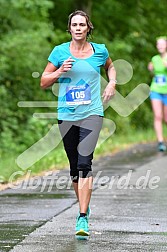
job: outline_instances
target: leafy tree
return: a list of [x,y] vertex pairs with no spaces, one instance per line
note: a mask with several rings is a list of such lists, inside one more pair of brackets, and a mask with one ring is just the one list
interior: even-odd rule
[[32,112],[28,110],[26,112],[18,108],[17,103],[22,100],[32,100],[44,97],[44,93],[39,88],[39,80],[33,78],[31,73],[41,71],[45,64],[44,60],[51,49],[48,39],[52,37],[52,27],[48,22],[48,9],[52,7],[52,2],[45,0],[39,1],[35,0],[22,0],[18,1],[10,0],[7,1],[1,0],[0,18],[1,22],[0,49],[1,59],[0,70],[1,74],[0,79],[0,94],[1,98],[0,102],[1,112],[0,129],[2,133],[1,136],[1,149],[10,152],[10,150],[19,150],[23,141],[24,141],[20,135],[25,131],[25,126],[26,124],[28,129],[28,121]]
[[[139,84],[142,82],[149,83],[151,79],[147,69],[148,60],[156,53],[155,42],[156,36],[165,35],[167,26],[166,11],[167,5],[165,0],[153,0],[149,1],[141,0],[129,0],[125,1],[109,0],[81,0],[83,1],[75,0],[18,0],[0,0],[1,7],[0,10],[0,52],[1,56],[0,61],[0,104],[1,110],[0,119],[1,140],[0,144],[1,150],[0,155],[4,152],[20,152],[32,144],[46,133],[50,126],[51,121],[37,121],[31,117],[34,112],[46,111],[46,109],[35,108],[19,108],[16,104],[20,101],[56,100],[50,89],[44,91],[39,89],[39,79],[42,72],[46,64],[48,55],[55,45],[56,45],[71,39],[66,31],[67,27],[68,15],[76,9],[80,9],[84,10],[88,13],[95,28],[92,40],[99,43],[105,43],[113,60],[122,59],[126,60],[132,65],[134,72],[132,79],[125,85],[118,85],[117,89],[124,97]],[[152,113],[150,107],[149,98],[139,109],[126,119],[126,129],[131,126],[145,128],[152,126]],[[119,115],[110,109],[105,113],[108,117],[113,116],[117,122],[117,126],[122,130],[122,122]],[[31,74],[35,72],[39,72],[39,78],[34,78]]]

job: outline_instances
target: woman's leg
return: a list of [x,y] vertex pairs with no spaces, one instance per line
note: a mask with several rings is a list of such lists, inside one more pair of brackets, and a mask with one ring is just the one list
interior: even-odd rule
[[80,213],[84,213],[86,214],[87,212],[91,197],[92,191],[93,180],[93,176],[91,176],[87,178],[83,178],[81,177],[79,178],[78,187],[78,196],[80,211]]
[[164,107],[164,121],[167,127],[167,104],[165,104]]
[[158,100],[155,99],[151,100],[152,107],[154,115],[154,127],[156,134],[158,142],[163,142],[163,130],[162,126],[163,116],[163,105],[161,100]]
[[63,140],[64,148],[66,152],[69,161],[70,167],[70,175],[72,180],[73,186],[77,198],[78,200],[78,184],[79,172],[77,168],[78,160],[78,153],[77,149],[79,142],[79,127],[70,122],[66,121],[59,121],[59,129]]
[[80,125],[80,136],[78,148],[78,167],[79,173],[78,190],[78,194],[80,210],[80,213],[86,213],[90,202],[92,190],[93,180],[92,170],[91,166],[92,164],[93,154],[99,135],[102,125],[103,118],[98,116],[91,116],[85,119],[84,119]]
[[82,120],[78,126],[77,122],[59,121],[59,126],[60,132],[62,136],[65,150],[70,164],[70,174],[73,182],[73,186],[77,197],[79,201],[80,209],[80,213],[86,213],[87,211],[91,196],[93,180],[92,171],[91,165],[92,165],[93,154],[98,138],[102,125],[103,118],[99,116],[91,116],[87,118]]
[[167,125],[167,105],[164,105],[164,121]]

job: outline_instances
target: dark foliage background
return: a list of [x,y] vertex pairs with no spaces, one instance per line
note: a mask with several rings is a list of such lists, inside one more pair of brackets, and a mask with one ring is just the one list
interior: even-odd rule
[[[92,40],[99,43],[105,43],[113,60],[122,59],[126,60],[132,65],[134,73],[132,79],[125,85],[118,85],[118,90],[124,97],[140,83],[150,83],[151,77],[147,70],[147,65],[151,57],[156,54],[155,41],[157,36],[166,35],[167,20],[166,16],[167,4],[166,0],[152,0],[148,1],[142,0],[119,0],[121,1],[113,0],[58,0],[22,0],[18,1],[12,0],[0,0],[0,20],[1,24],[0,29],[0,117],[0,129],[1,133],[0,148],[0,155],[2,159],[5,154],[22,152],[46,134],[55,121],[54,119],[42,120],[36,119],[31,116],[35,112],[43,112],[47,110],[54,113],[55,108],[22,108],[18,107],[18,101],[54,101],[56,98],[50,89],[44,91],[39,88],[40,76],[47,62],[47,57],[54,46],[65,41],[70,40],[70,35],[66,32],[67,26],[68,15],[76,9],[81,9],[88,12],[95,28]],[[113,109],[108,109],[106,113],[106,117],[113,117],[117,125],[117,130],[118,134],[125,133],[132,128],[130,127],[146,129],[152,126],[152,114],[149,98],[122,123],[118,114]],[[40,74],[39,75],[33,75],[34,71]]]

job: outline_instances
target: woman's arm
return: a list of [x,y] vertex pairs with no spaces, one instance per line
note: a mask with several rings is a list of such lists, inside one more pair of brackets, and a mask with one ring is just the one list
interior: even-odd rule
[[148,70],[151,72],[153,72],[154,69],[153,64],[152,62],[149,62],[148,66]]
[[167,59],[165,59],[167,58],[163,59],[163,63],[166,68],[167,68]]
[[41,88],[45,89],[46,88],[50,86],[55,82],[56,82],[58,78],[59,78],[61,74],[60,70],[55,67],[52,63],[48,62],[48,63],[42,75],[40,84]]
[[109,80],[109,82],[104,91],[102,96],[103,98],[103,102],[108,102],[111,98],[111,97],[115,95],[116,80],[116,72],[112,61],[111,58],[108,58],[104,67],[106,71],[107,76]]
[[45,89],[50,86],[57,81],[60,76],[64,73],[70,70],[72,66],[72,62],[75,61],[70,57],[66,60],[65,60],[60,68],[57,68],[50,62],[49,61],[42,75],[40,84],[41,88]]

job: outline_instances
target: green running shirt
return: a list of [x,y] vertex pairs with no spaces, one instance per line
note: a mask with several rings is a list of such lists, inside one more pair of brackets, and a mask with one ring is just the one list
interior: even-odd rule
[[[153,55],[151,62],[153,63],[154,69],[154,76],[151,83],[151,88],[150,86],[151,91],[154,91],[163,94],[167,94],[167,67],[164,66],[162,59],[160,55],[155,55],[154,57]],[[167,61],[167,58],[166,59]]]

